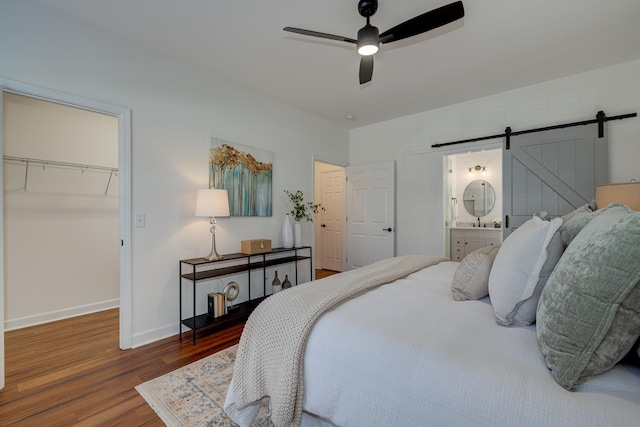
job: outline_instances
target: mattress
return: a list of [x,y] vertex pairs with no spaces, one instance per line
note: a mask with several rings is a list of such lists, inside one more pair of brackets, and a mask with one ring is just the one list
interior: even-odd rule
[[[538,348],[534,326],[506,327],[497,325],[489,298],[478,301],[453,301],[450,289],[451,278],[459,263],[444,262],[372,290],[324,314],[314,326],[307,343],[304,362],[304,410],[303,425],[371,426],[412,425],[446,426],[565,426],[640,425],[640,368],[618,364],[615,368],[584,383],[574,392],[566,391],[554,381]],[[248,425],[253,409],[237,410],[233,405],[233,383],[225,405],[230,416],[241,425]]]

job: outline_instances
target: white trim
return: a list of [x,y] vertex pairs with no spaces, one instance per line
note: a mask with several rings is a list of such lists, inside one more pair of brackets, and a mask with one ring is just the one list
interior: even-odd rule
[[[5,293],[4,284],[4,258],[4,225],[0,230],[0,319],[4,320],[5,315],[4,310],[5,305],[4,298]],[[4,337],[4,330],[2,330],[0,334],[0,389],[4,388],[5,384],[5,360]],[[0,82],[0,155],[3,151],[3,104],[4,87],[1,80]],[[4,221],[3,215],[4,209],[4,197],[0,197],[0,218]],[[0,188],[4,188],[3,181],[4,172],[3,171],[3,161],[0,165]]]
[[132,263],[131,250],[132,239],[131,220],[132,215],[131,196],[131,109],[125,108],[118,117],[118,133],[119,147],[118,151],[119,161],[119,226],[121,242],[120,255],[120,325],[120,349],[126,349],[132,348],[132,301],[131,268]]
[[41,314],[10,320],[4,322],[5,331],[8,331],[55,321],[79,316],[116,308],[119,306],[119,299],[115,299],[113,300],[105,301],[98,303],[90,304],[61,310],[53,311]]
[[[120,232],[120,238],[123,243],[120,252],[120,349],[126,349],[131,348],[132,338],[132,298],[131,275],[131,181],[131,109],[107,103],[20,82],[10,80],[0,77],[0,87],[5,91],[100,113],[118,117],[118,123],[119,214]],[[4,281],[0,289],[4,295]]]

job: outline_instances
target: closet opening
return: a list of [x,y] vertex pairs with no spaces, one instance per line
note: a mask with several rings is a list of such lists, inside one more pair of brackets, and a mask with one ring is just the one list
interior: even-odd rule
[[11,330],[112,308],[119,307],[119,206],[118,163],[118,118],[113,116],[13,93],[5,93],[3,97],[3,152],[5,303],[5,330]]

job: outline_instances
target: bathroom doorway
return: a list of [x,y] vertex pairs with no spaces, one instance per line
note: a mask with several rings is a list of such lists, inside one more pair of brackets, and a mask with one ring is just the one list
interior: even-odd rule
[[444,163],[446,170],[445,195],[446,199],[444,216],[445,220],[445,248],[447,256],[452,254],[451,230],[460,229],[489,228],[493,230],[501,227],[503,199],[502,182],[502,149],[484,149],[483,150],[462,152],[445,156]]

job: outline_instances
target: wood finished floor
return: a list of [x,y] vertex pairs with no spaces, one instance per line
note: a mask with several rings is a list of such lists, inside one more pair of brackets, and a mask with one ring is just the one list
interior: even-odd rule
[[333,275],[339,273],[336,271],[329,270],[315,269],[315,278],[316,280],[319,279]]
[[[192,345],[191,334],[183,334],[183,340],[172,337],[138,348],[124,351],[119,349],[119,312],[114,309],[5,333],[5,387],[0,392],[0,426],[119,426],[164,426],[162,422],[133,387],[238,343],[244,326],[238,325],[223,331],[199,338],[196,345]],[[337,273],[329,270],[315,270],[317,279]]]
[[164,426],[162,422],[135,390],[134,386],[174,370],[206,356],[238,343],[244,326],[239,325],[221,332],[199,338],[196,345],[192,345],[191,334],[183,335],[183,340],[173,337],[138,348],[124,351],[118,348],[118,309],[107,311],[8,332],[5,333],[5,388],[0,391],[0,426]]

